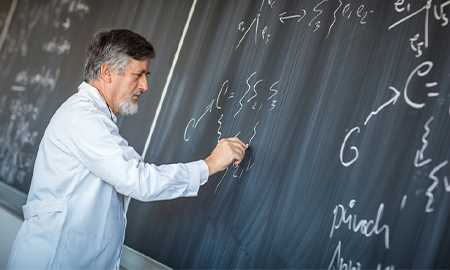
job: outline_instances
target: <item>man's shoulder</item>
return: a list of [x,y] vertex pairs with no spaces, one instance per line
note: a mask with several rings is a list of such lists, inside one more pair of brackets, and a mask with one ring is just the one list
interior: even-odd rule
[[78,144],[81,141],[95,140],[100,136],[104,136],[104,134],[111,134],[112,129],[117,129],[117,127],[104,111],[100,108],[96,102],[89,97],[83,95],[78,92],[67,99],[56,111],[52,117],[45,131],[41,143],[45,144],[49,143],[53,145],[57,145],[65,151],[74,153],[74,146]]
[[79,93],[75,93],[75,94],[68,98],[57,110],[53,116],[49,124],[49,128],[56,129],[60,132],[66,131],[71,132],[75,131],[80,128],[84,128],[84,123],[88,121],[103,122],[108,121],[108,119],[102,111],[93,100],[88,97],[84,96]]

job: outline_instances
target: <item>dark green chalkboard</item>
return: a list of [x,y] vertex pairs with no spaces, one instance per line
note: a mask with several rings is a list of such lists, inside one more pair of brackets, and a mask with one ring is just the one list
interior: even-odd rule
[[[151,65],[151,92],[144,98],[137,117],[119,119],[121,132],[138,151],[144,153],[146,161],[158,164],[190,161],[206,157],[221,137],[238,136],[251,146],[242,165],[212,176],[197,197],[147,203],[132,201],[128,214],[127,245],[168,265],[177,268],[296,268],[448,269],[450,237],[449,127],[450,123],[450,25],[450,1],[354,1],[332,0],[283,1],[279,0],[110,1],[67,0],[59,1],[8,0],[0,4],[0,139],[0,181],[26,193],[30,184],[34,160],[40,139],[51,116],[59,105],[74,92],[80,82],[85,48],[93,33],[104,28],[129,28],[147,37],[156,47],[156,56]],[[156,119],[154,133],[149,137],[150,126]],[[192,9],[192,21],[187,20]],[[181,39],[184,28],[187,36]]]
[[450,30],[444,15],[450,14],[450,4],[442,1],[407,1],[394,5],[395,1],[198,1],[181,54],[145,158],[158,163],[186,161],[206,156],[220,137],[237,135],[251,146],[244,165],[212,177],[197,198],[154,203],[132,202],[127,233],[127,243],[169,265],[178,268],[320,268],[343,269],[350,267],[379,269],[428,268],[449,268],[449,199],[449,146]]

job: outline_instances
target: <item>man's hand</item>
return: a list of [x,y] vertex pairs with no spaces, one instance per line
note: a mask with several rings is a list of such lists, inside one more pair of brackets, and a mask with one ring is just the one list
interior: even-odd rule
[[205,160],[208,167],[210,176],[225,169],[232,163],[238,165],[244,157],[245,151],[249,147],[236,137],[221,139],[216,146],[212,152]]

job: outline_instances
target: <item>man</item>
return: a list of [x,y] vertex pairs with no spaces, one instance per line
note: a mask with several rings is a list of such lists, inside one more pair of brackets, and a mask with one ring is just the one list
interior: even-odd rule
[[147,78],[150,59],[155,55],[152,45],[139,35],[127,30],[113,30],[99,33],[95,36],[88,49],[84,73],[85,81],[79,87],[79,91],[64,102],[51,119],[40,144],[35,164],[32,181],[26,204],[23,208],[25,220],[19,231],[14,244],[8,265],[10,269],[118,269],[126,223],[124,196],[146,201],[171,199],[184,196],[196,196],[200,185],[206,183],[208,176],[224,169],[232,163],[240,163],[247,147],[237,138],[222,139],[206,159],[188,163],[157,166],[145,163],[140,156],[119,134],[115,114],[127,115],[137,113],[139,96],[148,90]]

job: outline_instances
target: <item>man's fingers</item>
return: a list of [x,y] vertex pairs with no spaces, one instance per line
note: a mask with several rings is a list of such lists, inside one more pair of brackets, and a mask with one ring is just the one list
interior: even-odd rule
[[237,141],[233,141],[232,144],[233,145],[236,147],[245,151],[248,148],[246,144],[245,144],[239,140]]
[[233,163],[235,166],[239,165],[242,161],[242,159],[241,158],[238,158],[234,159]]
[[243,151],[247,148],[246,144],[245,144],[237,138],[235,137],[233,138],[229,138],[223,141],[223,143],[228,145],[231,149],[231,150],[235,151],[235,149],[239,149]]
[[234,143],[235,144],[230,144],[230,148],[231,152],[230,152],[232,160],[233,165],[237,166],[243,159],[243,158],[245,154],[245,150],[240,144]]
[[233,156],[233,163],[235,166],[239,165],[242,161],[244,157],[245,153],[245,149],[242,149],[242,147],[238,147],[234,153]]
[[239,144],[240,145],[235,145],[233,149],[234,152],[238,154],[238,157],[235,158],[239,159],[243,159],[243,158],[245,154],[245,150],[246,150],[243,146]]
[[223,140],[226,141],[232,144],[236,145],[236,144],[245,149],[247,149],[249,145],[244,143],[237,137],[233,137],[229,138]]
[[205,160],[207,163],[210,170],[210,175],[211,175],[219,171],[223,170],[231,164],[233,164],[236,166],[240,164],[244,158],[246,149],[248,148],[248,145],[243,143],[239,138],[235,137],[225,138],[220,139],[218,143],[209,156]]
[[229,148],[232,160],[231,164],[232,163],[235,166],[239,165],[242,161],[245,155],[245,152],[248,147],[248,145],[243,143],[239,138],[235,137],[230,137],[232,138],[228,138],[222,139],[218,142],[225,145]]
[[237,143],[241,145],[242,147],[247,148],[248,146],[248,145],[244,143],[237,137],[233,137],[229,139],[233,140],[232,141]]
[[237,143],[243,146],[244,147],[248,146],[242,142],[238,137],[231,137],[226,139],[224,139],[231,143]]

